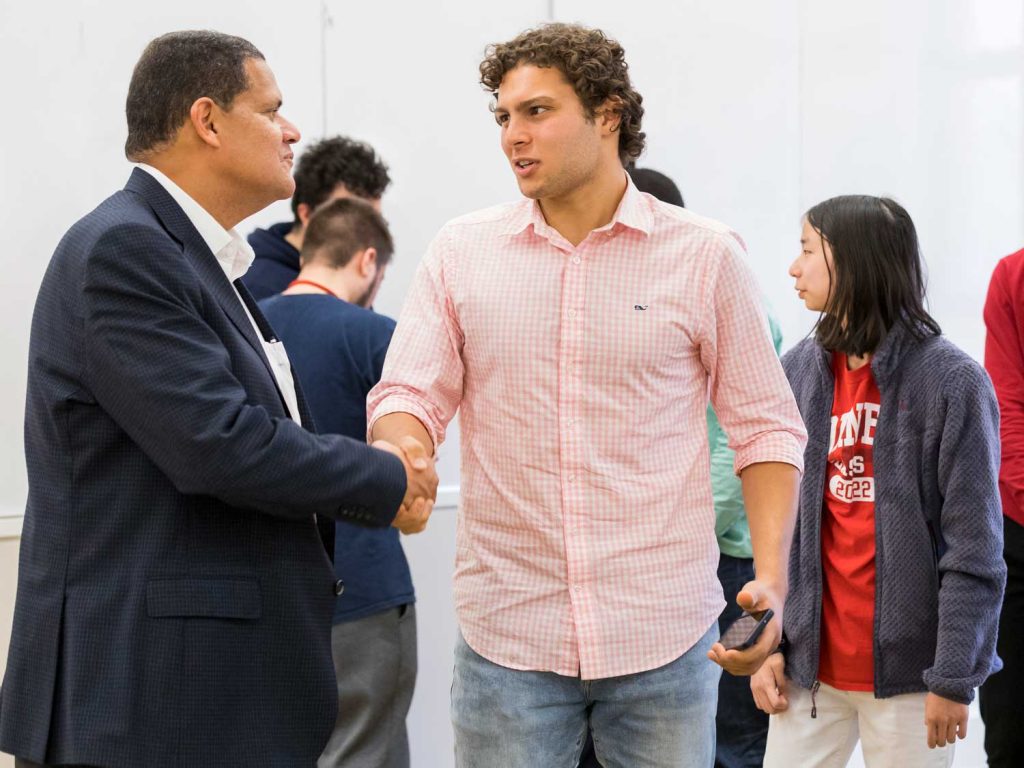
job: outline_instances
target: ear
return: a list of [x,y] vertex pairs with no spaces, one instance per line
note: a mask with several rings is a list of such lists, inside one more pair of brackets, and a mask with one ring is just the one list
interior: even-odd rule
[[606,129],[609,134],[617,132],[621,123],[621,116],[622,102],[619,97],[615,96],[609,98],[599,107],[598,111],[602,128]]
[[296,209],[296,214],[304,230],[313,212],[312,207],[306,203],[299,203]]
[[377,250],[373,247],[369,247],[357,255],[360,276],[367,277],[376,272],[377,256]]
[[189,120],[200,141],[214,148],[220,148],[220,137],[217,130],[221,113],[215,102],[208,97],[202,97],[192,104],[189,114]]

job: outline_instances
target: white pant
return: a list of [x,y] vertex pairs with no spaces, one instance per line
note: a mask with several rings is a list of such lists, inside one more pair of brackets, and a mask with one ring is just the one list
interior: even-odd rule
[[841,691],[822,683],[815,696],[816,718],[811,717],[812,693],[791,683],[787,689],[789,709],[771,717],[764,763],[764,768],[840,768],[846,765],[859,739],[867,768],[947,768],[953,763],[954,747],[950,744],[943,748],[929,749],[924,721],[925,693],[906,694],[877,700],[872,693]]

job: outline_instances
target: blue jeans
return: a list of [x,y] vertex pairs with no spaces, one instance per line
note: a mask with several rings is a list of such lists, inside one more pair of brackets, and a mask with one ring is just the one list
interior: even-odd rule
[[[736,677],[724,672],[719,683],[717,720],[716,768],[760,768],[764,759],[769,719],[766,714],[757,709],[750,690],[749,677]],[[718,573],[727,605],[719,618],[719,630],[723,634],[742,613],[742,609],[735,602],[737,593],[746,583],[754,578],[753,560],[737,558],[721,554]]]
[[715,625],[680,658],[660,668],[629,675],[588,681],[547,672],[513,670],[494,663],[475,653],[460,636],[456,648],[451,710],[454,729],[456,768],[576,768],[589,723],[598,759],[605,768],[709,768],[713,765],[717,690],[720,668],[705,657],[719,633]]

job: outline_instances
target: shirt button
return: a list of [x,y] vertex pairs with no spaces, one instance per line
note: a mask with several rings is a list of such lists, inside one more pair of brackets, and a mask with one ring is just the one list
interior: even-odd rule
[[343,580],[340,579],[335,582],[334,587],[334,594],[337,596],[341,596],[345,589],[345,585]]
[[581,585],[575,585],[574,587],[574,591],[578,593],[582,592],[583,588]]
[[581,257],[577,255],[572,257],[572,263],[577,265],[581,263]]
[[576,474],[570,474],[568,477],[568,481],[571,482],[575,482],[576,478]]
[[571,319],[572,318],[576,316],[576,310],[574,309],[569,309],[568,311],[568,315]]

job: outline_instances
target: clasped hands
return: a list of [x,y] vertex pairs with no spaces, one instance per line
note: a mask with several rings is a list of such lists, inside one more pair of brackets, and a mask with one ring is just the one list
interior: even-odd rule
[[407,491],[392,525],[405,534],[419,533],[425,529],[436,499],[438,480],[434,459],[421,442],[414,437],[408,435],[399,439],[397,445],[384,440],[377,440],[372,443],[373,447],[393,454],[403,461],[407,478]]

